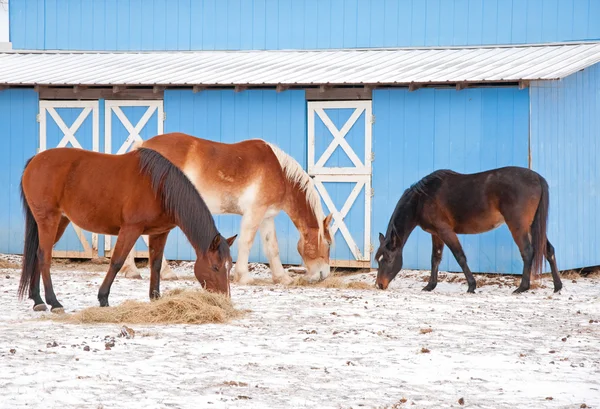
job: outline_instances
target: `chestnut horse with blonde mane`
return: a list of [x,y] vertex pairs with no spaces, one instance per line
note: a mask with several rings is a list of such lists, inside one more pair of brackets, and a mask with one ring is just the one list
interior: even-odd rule
[[[284,270],[279,255],[274,218],[282,210],[286,212],[299,231],[300,237],[297,247],[307,269],[307,279],[311,281],[323,280],[330,272],[329,262],[330,246],[332,240],[329,229],[332,215],[324,216],[319,196],[312,180],[297,161],[277,147],[262,140],[256,139],[229,144],[202,139],[180,133],[170,133],[156,136],[136,145],[157,151],[184,172],[197,189],[213,214],[238,214],[242,216],[238,255],[235,270],[235,280],[242,284],[251,282],[248,272],[249,253],[256,233],[259,228],[274,282],[288,284],[293,280]],[[131,254],[123,270],[130,269],[137,273]]]
[[[18,293],[21,299],[28,290],[36,311],[45,311],[47,307],[40,295],[40,273],[43,279],[46,301],[54,311],[62,308],[54,293],[50,273],[52,247],[60,238],[71,221],[87,231],[118,236],[117,241],[107,274],[98,292],[100,306],[107,306],[110,289],[116,275],[136,241],[143,234],[149,234],[151,276],[150,281],[150,299],[159,297],[160,265],[168,233],[176,226],[180,227],[195,249],[197,257],[193,272],[205,289],[229,295],[229,275],[232,263],[229,248],[235,237],[226,240],[221,236],[207,207],[195,188],[180,170],[157,152],[145,148],[122,155],[109,155],[72,148],[55,148],[39,153],[29,160],[24,169],[21,181],[21,193],[26,221],[25,242],[23,256],[23,266]],[[124,189],[128,194],[122,195]]]

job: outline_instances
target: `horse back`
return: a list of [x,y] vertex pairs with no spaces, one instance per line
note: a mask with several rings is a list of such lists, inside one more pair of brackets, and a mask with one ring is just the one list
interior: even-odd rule
[[139,161],[135,152],[122,155],[111,155],[72,148],[55,148],[40,153],[33,158],[23,173],[23,189],[26,197],[32,208],[47,211],[59,211],[67,216],[70,220],[84,229],[101,233],[113,234],[117,233],[127,213],[133,213],[137,203],[145,203],[146,210],[155,214],[160,211],[160,205],[152,191],[149,178],[140,174]]
[[477,233],[494,229],[509,219],[521,218],[526,223],[531,223],[535,214],[542,192],[542,187],[540,181],[541,176],[532,170],[518,167],[505,167],[472,174],[462,174],[454,172],[450,172],[437,180],[437,188],[434,193],[427,196],[424,213],[425,223],[435,223],[435,218],[443,218],[444,222],[452,226],[457,233]]
[[268,144],[258,139],[229,144],[203,139],[180,133],[171,133],[156,136],[144,142],[143,147],[157,151],[184,172],[204,198],[212,213],[234,213],[243,214],[248,207],[257,205],[256,201],[272,204],[281,202],[285,194],[285,186],[284,175],[277,158]]

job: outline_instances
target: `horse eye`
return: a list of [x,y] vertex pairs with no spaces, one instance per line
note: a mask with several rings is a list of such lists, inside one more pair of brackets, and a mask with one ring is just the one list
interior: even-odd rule
[[219,267],[217,265],[213,265],[212,268],[215,272],[218,272],[219,271]]

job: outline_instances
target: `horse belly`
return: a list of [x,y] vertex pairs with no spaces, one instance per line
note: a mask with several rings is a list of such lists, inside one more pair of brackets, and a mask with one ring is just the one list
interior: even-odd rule
[[483,215],[479,217],[472,218],[468,223],[463,223],[455,228],[455,232],[461,234],[475,234],[487,232],[495,229],[505,223],[503,216],[498,212],[494,212],[493,214]]

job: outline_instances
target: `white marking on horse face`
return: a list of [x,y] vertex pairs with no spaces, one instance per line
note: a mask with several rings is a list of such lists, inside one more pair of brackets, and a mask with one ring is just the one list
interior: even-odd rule
[[381,262],[383,258],[383,255],[381,255],[380,257],[379,255],[378,262]]
[[233,177],[226,175],[223,171],[219,170],[218,173],[219,178],[227,182],[234,182],[235,179]]
[[243,213],[244,213],[252,208],[257,196],[258,190],[258,183],[253,183],[246,188],[238,198],[238,206]]

